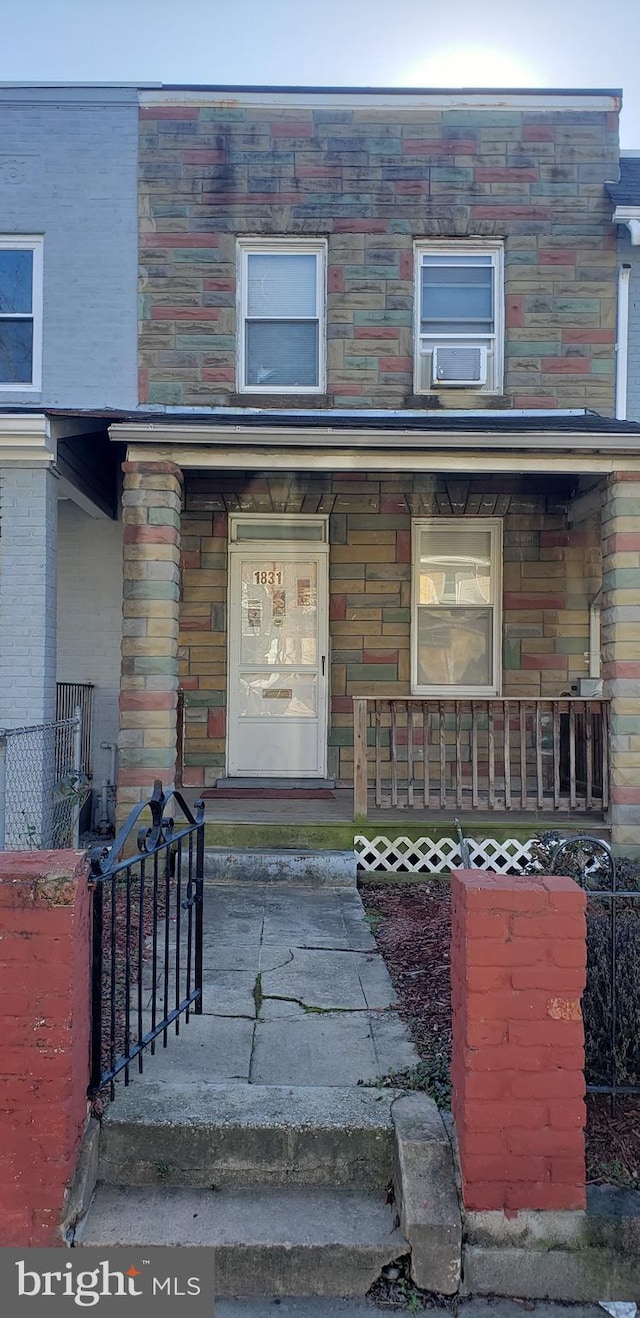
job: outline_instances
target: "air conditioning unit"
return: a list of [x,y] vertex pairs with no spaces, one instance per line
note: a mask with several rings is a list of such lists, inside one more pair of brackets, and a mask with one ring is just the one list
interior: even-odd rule
[[487,383],[487,346],[461,346],[443,345],[434,346],[432,356],[432,385],[451,387],[480,386]]

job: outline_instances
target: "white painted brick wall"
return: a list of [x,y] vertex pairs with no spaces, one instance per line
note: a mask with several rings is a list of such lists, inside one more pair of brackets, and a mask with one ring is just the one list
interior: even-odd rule
[[[0,404],[22,403],[31,406],[90,407],[136,407],[137,395],[137,97],[134,87],[0,88],[0,234],[44,234],[43,385],[41,394],[2,389]],[[6,160],[13,162],[11,170],[1,169]]]
[[57,481],[49,469],[42,466],[8,466],[0,467],[0,726],[12,727],[52,720],[55,713]]
[[119,692],[122,601],[122,524],[102,518],[91,518],[70,500],[62,500],[59,505],[57,681],[94,683],[92,741],[92,763],[96,788],[110,774],[110,752],[100,748],[101,741],[115,742],[118,731],[118,696]]

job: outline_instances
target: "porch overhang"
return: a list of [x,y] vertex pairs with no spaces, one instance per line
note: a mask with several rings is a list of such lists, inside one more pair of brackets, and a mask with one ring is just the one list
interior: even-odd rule
[[536,417],[528,413],[426,413],[312,414],[270,414],[257,411],[247,414],[228,413],[223,417],[177,416],[114,419],[109,430],[110,438],[128,444],[130,460],[171,460],[182,468],[302,470],[362,470],[364,453],[370,471],[441,471],[590,473],[603,475],[621,468],[640,471],[640,425],[581,412],[554,413]]

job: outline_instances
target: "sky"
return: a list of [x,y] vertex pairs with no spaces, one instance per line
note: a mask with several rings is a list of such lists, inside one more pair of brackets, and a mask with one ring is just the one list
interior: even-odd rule
[[640,0],[443,0],[261,0],[0,0],[0,81],[100,81],[440,87],[558,87],[623,88],[624,96],[621,129],[621,147],[640,149],[640,77],[637,70],[640,41]]

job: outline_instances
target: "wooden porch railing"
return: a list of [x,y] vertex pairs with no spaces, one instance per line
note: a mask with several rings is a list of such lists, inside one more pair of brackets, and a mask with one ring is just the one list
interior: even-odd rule
[[609,754],[608,701],[568,697],[553,699],[382,699],[354,696],[354,817],[366,816],[370,802],[378,808],[418,809],[424,811],[461,811],[578,812],[602,817],[608,805]]

